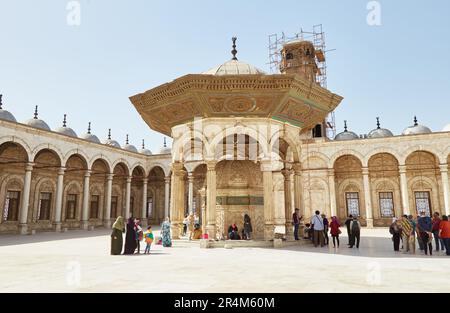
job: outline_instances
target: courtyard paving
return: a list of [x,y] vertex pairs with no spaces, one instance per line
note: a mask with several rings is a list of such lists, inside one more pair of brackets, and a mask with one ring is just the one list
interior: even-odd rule
[[133,293],[148,292],[255,292],[450,292],[450,258],[441,253],[432,257],[394,253],[387,229],[363,230],[360,250],[346,248],[347,238],[341,238],[341,249],[325,248],[315,248],[307,245],[288,247],[280,249],[257,248],[213,249],[200,249],[198,243],[177,240],[172,248],[153,246],[152,255],[109,256],[110,239],[108,230],[82,231],[70,231],[66,233],[40,233],[33,236],[0,235],[0,292],[129,292]]

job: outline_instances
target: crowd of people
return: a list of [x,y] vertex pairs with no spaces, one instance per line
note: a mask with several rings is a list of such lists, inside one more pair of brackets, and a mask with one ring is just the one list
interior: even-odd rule
[[417,218],[415,218],[411,215],[405,215],[399,218],[394,218],[389,230],[393,240],[394,251],[415,254],[416,252],[416,241],[421,252],[422,250],[425,255],[433,255],[433,239],[435,246],[435,252],[445,251],[447,256],[450,256],[450,223],[448,217],[444,215],[441,219],[439,212],[434,213],[432,218],[426,215],[426,214],[423,210]]
[[[450,255],[450,224],[448,216],[442,216],[437,212],[433,214],[433,218],[426,216],[426,212],[421,212],[419,217],[415,218],[411,215],[405,215],[400,218],[394,218],[389,230],[392,236],[394,251],[415,254],[417,241],[420,250],[426,255],[432,255],[433,251],[433,238],[435,245],[435,251],[445,251],[446,255]],[[361,224],[357,217],[350,215],[342,225],[336,216],[331,217],[331,222],[327,219],[326,215],[316,211],[310,222],[305,224],[303,232],[303,238],[312,241],[315,247],[323,247],[329,245],[329,235],[331,235],[333,242],[333,248],[340,247],[339,235],[343,233],[340,229],[341,225],[346,227],[349,240],[348,247],[359,249],[361,238]],[[294,236],[295,240],[300,240],[298,233],[303,216],[299,216],[299,209],[295,209],[292,218],[292,222],[294,226]]]

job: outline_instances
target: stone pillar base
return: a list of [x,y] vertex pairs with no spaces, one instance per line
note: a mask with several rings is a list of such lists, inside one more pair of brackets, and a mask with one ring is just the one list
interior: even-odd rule
[[19,224],[19,234],[23,235],[27,235],[29,234],[28,229],[28,225],[26,224]]
[[178,222],[172,222],[171,227],[171,233],[172,239],[180,239],[182,234],[182,223]]
[[112,227],[112,221],[109,219],[103,221],[103,226],[108,229]]
[[266,241],[270,241],[274,239],[274,225],[272,224],[267,224],[265,225],[264,234],[264,238]]
[[81,221],[81,229],[84,230],[88,230],[89,226],[89,222],[87,221]]
[[61,232],[62,228],[61,223],[59,222],[56,223],[55,222],[53,226],[55,230],[55,232]]
[[283,240],[281,239],[274,239],[274,248],[282,248],[283,246]]
[[374,220],[372,219],[367,219],[366,221],[367,225],[367,228],[371,229],[374,228]]
[[215,240],[216,238],[216,229],[215,225],[212,225],[210,224],[206,226],[206,232],[208,235],[209,240]]
[[293,223],[286,223],[286,240],[289,241],[295,241],[294,232],[294,225],[291,224]]

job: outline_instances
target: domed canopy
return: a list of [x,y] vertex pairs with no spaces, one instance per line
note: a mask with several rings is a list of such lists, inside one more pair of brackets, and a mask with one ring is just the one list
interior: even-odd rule
[[87,133],[82,136],[83,139],[96,143],[101,143],[98,137],[92,134],[91,133],[91,123],[90,121],[88,125],[88,129]]
[[103,143],[106,145],[107,145],[118,148],[121,148],[120,144],[116,141],[112,139],[111,138],[111,129],[109,129],[108,135],[108,139]]
[[383,128],[381,128],[381,126],[379,118],[377,116],[377,128],[373,130],[368,134],[368,138],[381,138],[392,137],[394,136],[392,132],[390,130]]
[[247,63],[238,61],[236,56],[237,52],[236,47],[236,43],[237,37],[232,37],[233,45],[233,50],[231,51],[233,56],[231,60],[211,69],[207,71],[202,73],[206,75],[214,75],[218,76],[227,75],[250,75],[265,74],[263,71]]
[[66,114],[64,114],[63,124],[64,125],[56,130],[59,133],[72,137],[77,137],[77,135],[74,130],[68,127],[67,128],[66,121]]
[[418,124],[418,122],[417,117],[414,117],[414,125],[409,127],[404,130],[403,135],[410,135],[427,134],[432,133],[431,129],[425,126],[421,125]]
[[443,129],[442,132],[450,132],[450,124],[446,125]]
[[4,120],[12,122],[17,122],[15,118],[10,112],[3,109],[2,106],[2,96],[0,93],[0,120]]
[[138,152],[145,155],[152,155],[152,152],[149,150],[145,148],[145,140],[142,140],[142,147],[140,151]]
[[347,121],[344,121],[344,132],[342,132],[336,135],[335,140],[338,141],[343,141],[359,139],[359,137],[356,133],[349,131],[348,132]]
[[128,151],[137,153],[138,152],[136,147],[133,145],[129,144],[129,137],[127,133],[126,138],[126,143],[124,147],[123,148],[123,149]]
[[171,152],[171,148],[167,147],[166,139],[164,136],[164,143],[162,148],[160,149],[159,154],[171,154],[172,150]]
[[26,124],[32,127],[41,129],[49,131],[51,130],[49,126],[46,123],[46,122],[38,118],[38,106],[36,106],[35,109],[34,118],[27,121]]
[[264,75],[265,73],[261,70],[250,64],[236,60],[231,60],[220,65],[202,73],[206,75],[214,75],[218,76],[227,75]]

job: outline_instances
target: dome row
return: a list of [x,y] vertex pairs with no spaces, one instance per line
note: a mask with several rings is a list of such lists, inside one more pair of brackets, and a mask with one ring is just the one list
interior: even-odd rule
[[[408,127],[403,131],[402,135],[412,135],[427,134],[432,133],[431,129],[425,126],[418,124],[418,121],[416,117],[414,117],[414,124]],[[380,138],[393,137],[394,135],[389,129],[381,128],[380,120],[377,117],[377,128],[371,131],[367,136],[367,138]],[[347,121],[344,121],[344,131],[340,133],[335,136],[335,140],[339,141],[360,139],[360,137],[355,132],[349,131],[347,125]],[[441,131],[444,132],[450,132],[450,123]]]
[[[33,118],[26,121],[25,124],[26,124],[32,127],[48,131],[52,130],[44,120],[38,118],[38,106],[36,106]],[[128,134],[126,138],[126,143],[123,147],[123,149],[131,152],[144,154],[147,155],[152,155],[151,151],[145,148],[145,143],[143,139],[142,147],[139,151],[135,146],[130,144],[129,141]],[[64,114],[63,125],[57,129],[55,131],[61,134],[72,137],[76,138],[78,137],[75,131],[71,128],[67,126],[66,114]],[[0,95],[0,120],[4,120],[12,122],[17,123],[17,121],[13,115],[9,111],[2,109],[2,95]],[[89,122],[88,130],[86,134],[80,136],[80,138],[96,143],[101,144],[101,142],[97,136],[91,133],[91,123]],[[111,129],[109,129],[108,138],[103,144],[118,148],[121,148],[120,144],[116,141],[111,138]],[[159,154],[171,154],[171,148],[167,147],[166,140],[164,137],[164,144],[159,151]]]

